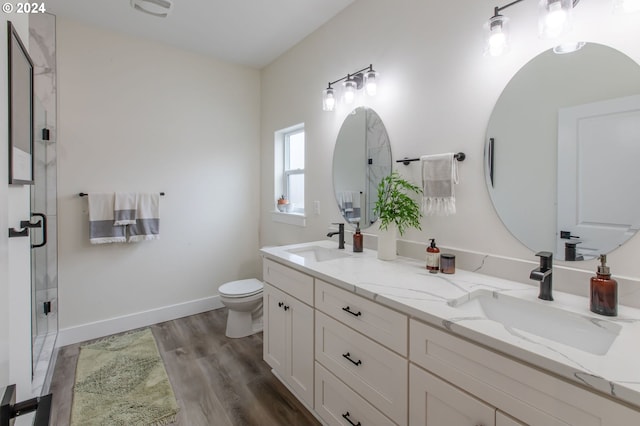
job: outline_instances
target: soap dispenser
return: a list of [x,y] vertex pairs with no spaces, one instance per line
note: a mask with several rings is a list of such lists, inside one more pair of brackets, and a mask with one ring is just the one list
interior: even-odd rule
[[426,269],[431,273],[436,273],[439,271],[440,259],[440,249],[436,246],[435,239],[430,239],[431,243],[426,250]]
[[355,232],[353,236],[353,252],[363,252],[363,236],[360,231],[359,222],[357,222],[357,224]]
[[617,281],[611,278],[610,269],[606,264],[606,255],[600,255],[599,258],[602,264],[598,266],[596,276],[591,278],[590,283],[590,310],[595,313],[608,316],[617,316]]

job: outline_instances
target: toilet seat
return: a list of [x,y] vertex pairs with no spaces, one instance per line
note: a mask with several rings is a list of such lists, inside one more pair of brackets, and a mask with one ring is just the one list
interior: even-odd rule
[[229,298],[240,298],[252,296],[261,293],[263,290],[263,283],[256,279],[246,279],[244,280],[233,281],[224,284],[219,287],[218,291],[220,295]]

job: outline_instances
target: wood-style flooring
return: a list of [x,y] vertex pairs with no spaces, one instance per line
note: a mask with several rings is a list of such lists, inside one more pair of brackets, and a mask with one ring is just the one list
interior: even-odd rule
[[[176,425],[185,426],[275,426],[282,425],[293,426],[316,425],[320,424],[271,372],[269,367],[262,359],[262,333],[239,339],[230,339],[224,336],[227,312],[226,308],[212,311],[151,326],[170,381],[180,408]],[[51,425],[60,426],[69,425],[75,372],[80,343],[60,348],[54,371],[50,390],[53,394]]]

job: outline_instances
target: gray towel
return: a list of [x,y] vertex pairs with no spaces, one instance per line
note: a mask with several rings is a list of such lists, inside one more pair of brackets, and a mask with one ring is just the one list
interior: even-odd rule
[[423,198],[422,207],[424,215],[451,215],[456,213],[454,185],[458,183],[458,178],[457,161],[454,153],[445,153],[447,154],[429,155],[425,155],[420,158],[422,167]]
[[136,216],[135,224],[128,225],[129,235],[128,242],[137,242],[141,241],[159,239],[159,201],[160,197],[159,193],[139,193],[137,196]]
[[115,192],[114,215],[114,225],[124,225],[135,224],[136,220],[137,193],[125,193]]
[[90,241],[93,244],[98,244],[124,242],[126,241],[125,232],[125,226],[118,225],[114,225],[114,193],[88,193]]

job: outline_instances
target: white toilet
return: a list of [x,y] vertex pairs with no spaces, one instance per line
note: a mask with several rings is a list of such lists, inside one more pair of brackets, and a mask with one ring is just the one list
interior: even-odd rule
[[226,329],[226,336],[232,338],[239,338],[248,336],[258,332],[262,331],[263,327],[262,316],[263,318],[263,283],[256,279],[245,279],[226,283],[220,286],[218,290],[221,301],[228,309],[228,313]]

